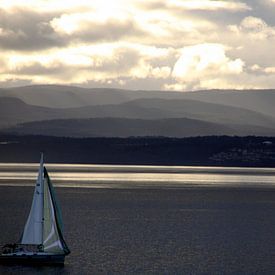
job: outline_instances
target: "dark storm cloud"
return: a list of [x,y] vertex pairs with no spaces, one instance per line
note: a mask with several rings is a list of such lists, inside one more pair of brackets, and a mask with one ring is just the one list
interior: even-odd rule
[[10,11],[0,10],[0,47],[3,49],[25,51],[31,51],[47,49],[47,48],[65,46],[68,42],[66,38],[59,35],[54,30],[49,23],[57,14],[53,13],[40,13],[25,9],[14,9]]
[[14,73],[22,75],[51,75],[56,74],[63,73],[66,68],[68,68],[61,64],[54,64],[50,67],[46,67],[41,64],[37,62],[31,64],[25,65],[15,69],[14,71],[10,71],[10,73]]

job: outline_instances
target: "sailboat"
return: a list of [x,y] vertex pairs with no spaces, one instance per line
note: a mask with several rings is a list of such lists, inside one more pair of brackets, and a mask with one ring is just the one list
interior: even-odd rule
[[0,262],[4,263],[27,264],[64,264],[65,255],[69,255],[70,251],[63,237],[63,229],[61,213],[59,208],[51,181],[43,161],[43,153],[41,157],[39,170],[33,197],[31,209],[19,242],[14,244],[8,244],[2,247],[0,254]]

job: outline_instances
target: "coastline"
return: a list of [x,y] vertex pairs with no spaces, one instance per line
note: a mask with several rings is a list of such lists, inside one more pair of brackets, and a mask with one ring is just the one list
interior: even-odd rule
[[181,166],[206,166],[229,167],[275,167],[275,137],[265,137],[249,136],[245,137],[229,136],[210,136],[185,138],[159,137],[105,138],[72,138],[66,137],[32,136],[8,135],[0,134],[0,163],[7,162],[18,163],[37,163],[37,157],[42,150],[45,154],[47,163],[103,164],[130,165],[152,165]]

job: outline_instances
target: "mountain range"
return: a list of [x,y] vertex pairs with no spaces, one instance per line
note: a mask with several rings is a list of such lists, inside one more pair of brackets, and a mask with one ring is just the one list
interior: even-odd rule
[[6,133],[82,137],[102,136],[115,137],[142,136],[161,136],[178,137],[212,135],[256,135],[275,136],[275,111],[273,106],[275,101],[275,90],[228,91],[220,90],[188,92],[140,91],[136,91],[109,89],[89,89],[67,86],[43,85],[41,86],[32,86],[4,89],[0,89],[0,130]]

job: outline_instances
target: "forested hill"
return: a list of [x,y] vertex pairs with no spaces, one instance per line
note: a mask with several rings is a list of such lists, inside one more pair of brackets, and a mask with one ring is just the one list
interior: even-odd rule
[[166,165],[236,166],[255,167],[275,167],[275,137],[239,137],[217,136],[182,138],[84,138],[68,138],[60,137],[0,135],[0,162],[38,162],[41,151],[45,152],[46,162],[55,163],[78,163],[101,164]]

